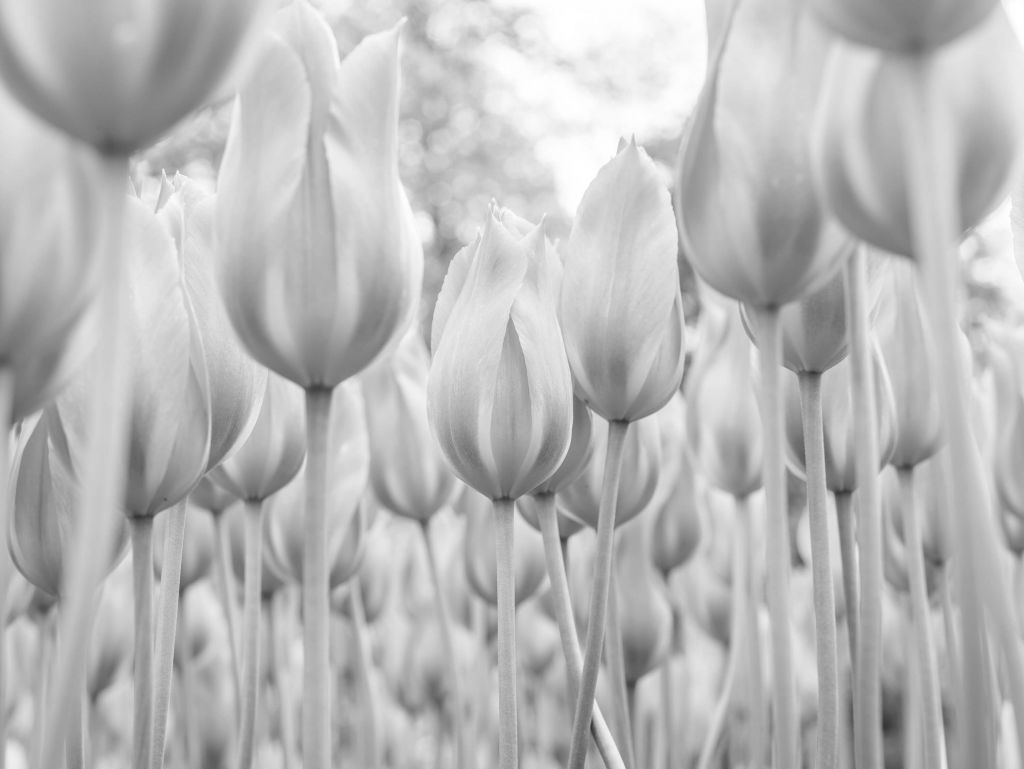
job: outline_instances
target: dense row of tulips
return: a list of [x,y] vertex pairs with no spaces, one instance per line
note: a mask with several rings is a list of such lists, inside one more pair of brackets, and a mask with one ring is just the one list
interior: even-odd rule
[[[0,558],[0,742],[38,767],[422,766],[419,724],[435,718],[438,766],[545,766],[670,767],[1019,767],[1024,753],[1024,663],[1013,587],[1024,575],[1024,347],[1019,330],[994,326],[973,352],[959,326],[958,240],[1003,200],[1019,172],[1024,102],[1012,89],[1024,58],[997,0],[708,0],[708,79],[686,131],[673,191],[637,141],[623,141],[583,195],[566,242],[553,245],[544,228],[492,203],[477,238],[452,258],[425,343],[417,326],[424,257],[397,163],[401,24],[366,38],[342,59],[330,26],[309,1],[136,2],[0,1],[0,428],[1,518],[15,572]],[[216,190],[182,176],[129,179],[130,159],[210,99],[236,94]],[[701,277],[705,310],[690,346],[677,265],[679,248]],[[130,702],[130,725],[110,702]],[[497,670],[497,713],[487,683]]]

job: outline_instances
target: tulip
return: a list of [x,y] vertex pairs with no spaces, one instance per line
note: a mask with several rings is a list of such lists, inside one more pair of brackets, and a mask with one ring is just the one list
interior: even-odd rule
[[500,712],[499,766],[510,769],[517,764],[515,682],[513,540],[514,500],[536,488],[557,470],[569,449],[572,421],[572,382],[555,306],[560,266],[540,226],[533,226],[511,213],[492,206],[483,234],[454,257],[435,307],[431,344],[434,356],[428,380],[428,417],[444,455],[460,479],[495,502],[499,608]]
[[700,543],[702,526],[697,506],[696,483],[696,472],[690,455],[686,449],[679,451],[675,473],[665,473],[661,483],[665,488],[664,493],[656,495],[651,505],[655,510],[653,528],[651,557],[654,565],[667,583],[672,572],[681,567],[692,558]]
[[591,622],[588,626],[581,683],[576,701],[568,767],[581,769],[585,756],[586,734],[590,723],[609,592],[623,442],[630,424],[661,409],[679,388],[685,362],[685,331],[676,259],[678,240],[672,215],[670,198],[650,157],[633,142],[622,142],[616,156],[602,167],[587,189],[579,205],[567,246],[559,311],[576,392],[591,409],[609,422],[598,528],[598,562],[591,592]]
[[131,656],[132,642],[131,630],[123,618],[131,613],[130,569],[121,567],[113,578],[106,582],[96,606],[96,619],[89,644],[90,663],[87,678],[87,692],[90,703],[94,705],[100,697],[115,681]]

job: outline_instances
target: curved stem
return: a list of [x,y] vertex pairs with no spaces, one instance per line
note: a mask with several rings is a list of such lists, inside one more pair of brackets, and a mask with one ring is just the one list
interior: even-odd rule
[[599,507],[596,550],[594,566],[594,580],[591,592],[582,674],[574,712],[568,769],[582,769],[585,761],[587,737],[592,716],[604,634],[614,547],[614,537],[618,491],[621,472],[624,443],[630,423],[609,421],[602,491]]
[[458,769],[463,769],[465,762],[466,743],[464,726],[465,716],[462,687],[457,666],[451,616],[443,588],[437,563],[436,554],[429,532],[429,521],[422,521],[421,530],[427,557],[431,580],[434,591],[447,666],[450,679],[452,720],[455,759],[454,766]]
[[133,564],[134,627],[134,708],[132,761],[131,766],[140,768],[150,766],[152,740],[153,678],[153,597],[154,582],[153,569],[153,518],[148,516],[129,517]]
[[818,680],[817,766],[821,769],[836,769],[838,762],[838,670],[835,607],[828,526],[827,495],[821,391],[821,373],[804,373],[799,375],[807,485]]
[[332,395],[330,390],[320,388],[306,390],[306,418],[307,440],[305,533],[303,545],[303,618],[305,625],[303,636],[304,656],[303,667],[304,677],[302,721],[303,725],[303,766],[307,769],[331,769],[331,713],[329,655],[329,572],[327,560],[327,530],[326,507],[328,432]]
[[237,765],[239,769],[249,769],[252,765],[255,742],[255,724],[259,693],[261,606],[263,560],[262,547],[262,501],[248,499],[245,503],[245,549],[243,627],[243,693]]
[[613,567],[611,581],[606,629],[605,650],[607,661],[607,672],[610,677],[614,694],[613,713],[619,738],[623,746],[627,769],[637,768],[635,745],[631,719],[628,707],[629,697],[629,687],[626,677],[621,625],[619,619],[618,590],[616,573]]
[[516,680],[515,580],[513,554],[513,527],[515,508],[513,500],[494,500],[494,509],[496,517],[495,536],[497,577],[498,627],[499,728],[499,769],[518,769],[518,738]]
[[174,649],[177,627],[181,569],[188,504],[187,498],[163,514],[169,517],[165,535],[160,586],[160,612],[157,634],[154,680],[155,688],[153,722],[153,738],[150,760],[152,769],[162,769],[164,762],[164,753],[173,671]]
[[[378,769],[382,766],[380,745],[377,728],[378,710],[373,683],[373,661],[368,634],[367,623],[358,573],[351,578],[350,599],[356,651],[361,671],[360,678],[362,689],[364,716],[362,724],[364,731],[362,738],[366,747],[363,766],[369,769]],[[459,732],[464,712],[460,706],[457,711],[455,729]],[[455,765],[456,769],[461,769],[462,764],[456,761]],[[457,748],[462,744],[457,741]]]
[[[89,446],[82,459],[81,514],[76,516],[69,559],[62,580],[62,606],[59,621],[63,638],[86,638],[93,622],[93,600],[113,553],[121,521],[120,512],[126,466],[130,364],[127,346],[127,326],[123,320],[129,309],[122,236],[128,165],[128,157],[107,157],[103,159],[103,193],[106,199],[102,241],[97,246],[100,274],[98,343],[92,369],[103,374],[92,379],[87,425]],[[65,644],[54,662],[52,695],[48,701],[48,739],[43,743],[41,766],[58,767],[74,699],[85,684],[85,663],[74,644]]]
[[[961,675],[965,709],[958,765],[985,766],[992,753],[987,728],[992,721],[991,702],[984,695],[984,618],[991,620],[1006,665],[1007,681],[1014,704],[1019,744],[1024,746],[1024,680],[1018,636],[1010,621],[1014,615],[1000,564],[986,485],[971,427],[968,374],[958,349],[957,254],[955,248],[962,227],[954,197],[956,182],[949,158],[953,157],[943,121],[937,118],[934,76],[928,56],[912,60],[916,82],[903,111],[905,152],[908,158],[909,206],[914,249],[939,365],[938,383],[944,415],[948,450],[942,453],[944,471],[941,480],[950,502],[945,511],[956,548],[958,592],[960,602],[962,666]],[[977,509],[985,512],[976,516],[963,515],[963,511]]]
[[281,741],[282,745],[283,769],[292,769],[295,741],[293,714],[293,704],[288,665],[286,652],[291,639],[288,629],[290,625],[290,615],[285,593],[283,589],[274,594],[269,614],[270,634],[273,643],[274,679],[278,691]]
[[936,656],[932,637],[923,548],[923,540],[914,488],[913,468],[898,468],[901,493],[901,507],[906,538],[910,587],[910,596],[915,644],[917,648],[914,655],[918,669],[916,682],[921,700],[923,724],[923,760],[926,767],[943,767],[945,762],[941,699],[938,687]]
[[[566,663],[569,697],[571,702],[575,701],[579,688],[583,665],[578,636],[572,609],[564,557],[568,542],[559,536],[555,495],[550,494],[536,496],[540,526],[547,569],[563,653]],[[591,730],[596,745],[608,769],[625,769],[624,763],[596,700],[593,706]]]
[[776,765],[782,767],[798,767],[798,740],[796,710],[796,697],[790,619],[789,587],[791,558],[785,470],[785,440],[783,430],[783,403],[780,383],[782,338],[778,310],[774,308],[763,308],[759,311],[762,402],[761,409],[764,428],[764,482],[767,512],[766,539],[767,585],[770,619],[773,680],[772,698],[774,730],[773,737]]
[[236,720],[240,717],[241,697],[241,662],[238,648],[236,608],[234,598],[234,578],[231,563],[230,545],[226,531],[227,522],[225,510],[213,514],[214,519],[215,551],[214,563],[216,574],[216,587],[227,625],[231,664],[231,673],[234,686],[234,704]]
[[[745,643],[744,635],[746,631],[743,607],[743,594],[746,590],[747,574],[747,555],[749,548],[746,539],[748,532],[744,526],[737,526],[737,533],[739,540],[733,546],[729,649],[722,685],[701,750],[696,769],[709,769],[724,730],[729,704],[732,700],[741,650]],[[778,766],[790,766],[795,767],[799,764],[779,764]]]
[[856,473],[858,488],[857,531],[859,577],[859,620],[857,644],[854,725],[856,768],[863,769],[881,765],[881,689],[880,682],[882,615],[881,602],[883,579],[882,552],[882,529],[878,473],[880,469],[874,381],[870,351],[866,267],[866,254],[862,248],[856,250],[846,265],[847,326],[850,340],[851,384],[855,413],[861,415],[855,429],[856,455]]
[[766,727],[760,629],[757,591],[760,585],[756,564],[752,515],[748,498],[736,499],[736,510],[742,535],[741,542],[748,571],[748,579],[743,592],[742,601],[745,613],[747,651],[749,671],[750,743],[750,769],[757,769],[764,759]]
[[849,660],[854,679],[856,675],[856,656],[858,647],[859,625],[859,579],[854,512],[852,506],[852,494],[844,492],[834,494],[836,506],[843,582],[846,624],[847,628]]

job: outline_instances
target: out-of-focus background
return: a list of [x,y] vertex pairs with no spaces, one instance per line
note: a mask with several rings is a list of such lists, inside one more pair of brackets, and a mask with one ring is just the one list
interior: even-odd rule
[[[697,96],[704,76],[706,51],[704,4],[701,0],[401,0],[312,0],[331,20],[343,56],[367,33],[384,29],[405,16],[400,171],[416,214],[425,249],[424,314],[428,317],[452,255],[474,237],[492,198],[534,222],[545,216],[548,235],[557,241],[567,237],[573,213],[590,179],[614,153],[620,137],[634,136],[663,169],[669,185],[684,124]],[[1024,290],[1012,258],[1005,207],[966,241],[964,270],[971,298],[968,327],[988,316],[1004,317],[1024,313]],[[144,158],[142,172],[179,171],[197,177],[212,177],[220,160],[231,111],[230,101],[222,101],[199,113]],[[679,254],[687,321],[696,321],[699,303],[692,272]],[[1024,4],[1016,0],[1006,7],[1024,30]]]

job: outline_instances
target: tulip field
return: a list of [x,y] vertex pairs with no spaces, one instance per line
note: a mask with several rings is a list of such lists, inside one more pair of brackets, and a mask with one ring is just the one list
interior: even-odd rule
[[[967,245],[984,226],[1006,232],[1024,272],[1024,50],[1001,0],[706,0],[707,67],[671,169],[634,134],[609,147],[565,224],[510,205],[512,190],[472,209],[476,235],[426,257],[423,200],[410,191],[405,56],[434,13],[480,15],[481,3],[446,0],[348,41],[314,0],[0,0],[0,430],[0,533],[0,769],[1024,769],[1024,300],[1001,313],[976,311]],[[208,175],[151,162],[189,119],[224,114]],[[431,264],[444,267],[439,290],[429,290]],[[422,165],[445,183],[436,154]]]

